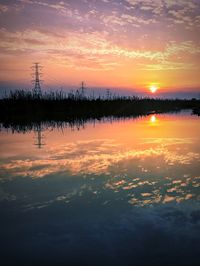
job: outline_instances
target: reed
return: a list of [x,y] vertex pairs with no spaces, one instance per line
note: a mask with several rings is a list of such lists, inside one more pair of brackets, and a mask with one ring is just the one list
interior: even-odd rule
[[103,97],[86,97],[76,92],[66,94],[60,91],[45,93],[40,96],[34,95],[33,92],[21,90],[12,92],[7,96],[0,99],[0,122],[29,122],[52,121],[71,121],[85,119],[83,120],[92,119],[99,119],[103,117],[128,117],[142,115],[146,115],[150,113],[158,113],[174,111],[179,111],[183,109],[187,109],[200,110],[200,100],[194,99],[189,100],[175,99],[142,98],[133,96],[131,97],[109,96],[109,98]]

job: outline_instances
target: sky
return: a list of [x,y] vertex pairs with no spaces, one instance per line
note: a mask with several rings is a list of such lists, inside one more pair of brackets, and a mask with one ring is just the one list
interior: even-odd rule
[[31,83],[31,67],[35,61],[42,65],[42,88],[51,88],[60,89],[79,87],[82,80],[89,88],[116,88],[122,91],[149,93],[149,88],[152,84],[158,87],[157,93],[185,94],[193,92],[200,95],[200,0],[194,0],[68,0],[64,1],[46,0],[42,1],[36,0],[0,0],[0,86],[1,90],[16,88],[31,88],[35,85]]

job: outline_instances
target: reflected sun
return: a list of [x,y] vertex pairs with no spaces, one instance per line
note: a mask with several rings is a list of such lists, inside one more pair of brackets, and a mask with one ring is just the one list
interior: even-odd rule
[[152,115],[150,119],[151,123],[155,123],[156,121],[156,116],[154,115]]

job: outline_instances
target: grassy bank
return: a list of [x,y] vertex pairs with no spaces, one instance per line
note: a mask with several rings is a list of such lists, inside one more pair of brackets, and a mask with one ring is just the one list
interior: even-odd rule
[[200,100],[192,99],[193,100],[167,99],[155,99],[149,98],[127,97],[118,97],[106,99],[104,98],[96,98],[76,97],[73,95],[64,96],[60,93],[54,93],[46,94],[40,97],[38,97],[29,92],[18,91],[0,100],[0,123],[24,123],[46,121],[64,121],[83,120],[113,116],[114,117],[128,117],[141,115],[145,115],[151,113],[159,113],[173,111],[179,111],[183,109],[187,109],[200,110]]

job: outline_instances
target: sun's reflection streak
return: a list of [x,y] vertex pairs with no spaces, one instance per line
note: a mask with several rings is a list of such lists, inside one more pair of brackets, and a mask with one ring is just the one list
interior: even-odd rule
[[155,115],[151,115],[150,120],[151,124],[154,124],[157,120],[156,116]]

